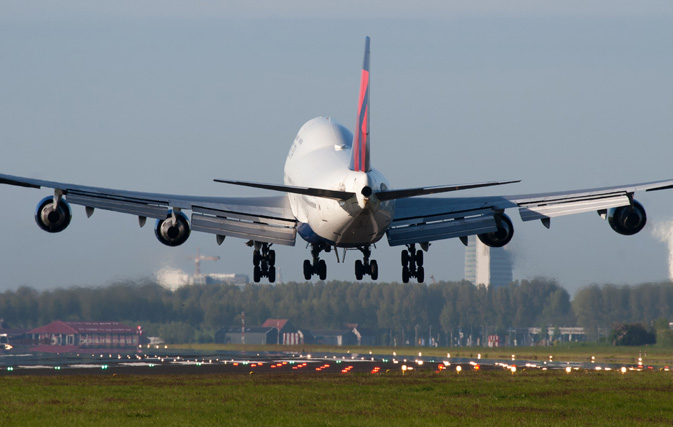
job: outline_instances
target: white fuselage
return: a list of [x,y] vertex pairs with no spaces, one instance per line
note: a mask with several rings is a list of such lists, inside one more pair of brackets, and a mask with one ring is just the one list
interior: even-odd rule
[[394,201],[380,202],[373,193],[368,198],[363,193],[363,189],[368,186],[373,192],[388,189],[390,185],[382,174],[373,169],[368,172],[357,172],[349,169],[353,136],[346,128],[326,117],[319,117],[306,122],[299,131],[289,152],[284,168],[284,184],[293,186],[318,188],[356,193],[353,197],[345,201],[297,194],[288,194],[290,205],[294,215],[300,224],[299,231],[302,237],[312,243],[311,238],[307,238],[306,225],[316,235],[327,243],[341,247],[353,247],[366,246],[379,240],[384,234],[391,223],[394,211]]

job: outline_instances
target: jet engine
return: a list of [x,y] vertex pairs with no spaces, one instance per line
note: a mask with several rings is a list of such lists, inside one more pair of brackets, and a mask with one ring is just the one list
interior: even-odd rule
[[619,207],[610,209],[608,213],[608,221],[612,229],[618,233],[624,235],[633,235],[642,230],[646,223],[647,219],[644,207],[638,202],[634,200],[632,205]]
[[478,237],[484,244],[490,247],[502,247],[509,243],[513,236],[514,231],[512,223],[508,216],[504,214],[496,214],[494,218],[496,222],[497,230],[494,232],[479,234]]
[[38,226],[43,230],[52,233],[56,233],[65,230],[71,221],[71,209],[68,203],[61,199],[56,206],[53,196],[48,196],[40,201],[35,213],[35,220]]
[[166,219],[161,220],[157,220],[155,227],[155,234],[157,238],[162,244],[173,247],[183,244],[188,238],[190,234],[190,226],[187,216],[181,212],[174,213],[170,210]]

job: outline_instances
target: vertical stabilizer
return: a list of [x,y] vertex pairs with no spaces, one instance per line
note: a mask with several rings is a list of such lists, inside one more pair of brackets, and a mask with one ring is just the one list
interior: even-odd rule
[[361,82],[359,96],[358,113],[353,142],[350,169],[354,171],[366,172],[370,171],[370,151],[369,128],[369,89],[370,81],[369,77],[370,49],[370,38],[366,36],[365,43],[365,47],[364,60],[361,77]]

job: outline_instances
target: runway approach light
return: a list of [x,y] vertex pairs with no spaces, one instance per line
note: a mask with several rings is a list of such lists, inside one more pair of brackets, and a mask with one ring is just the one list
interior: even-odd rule
[[514,365],[510,367],[511,373],[514,374],[515,374],[517,370],[516,365],[515,367]]
[[567,366],[565,369],[566,373],[569,374],[571,373],[572,369],[570,366]]
[[459,365],[457,366],[456,367],[456,371],[458,374],[462,371],[462,367]]
[[625,367],[621,367],[621,369],[620,370],[622,374],[625,374],[627,372],[627,368]]

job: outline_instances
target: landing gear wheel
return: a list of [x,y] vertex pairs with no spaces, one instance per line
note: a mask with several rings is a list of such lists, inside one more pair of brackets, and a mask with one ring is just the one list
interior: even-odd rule
[[259,266],[255,266],[253,270],[253,279],[255,283],[259,283],[261,278],[261,270]]
[[310,280],[312,275],[312,266],[310,261],[309,260],[305,260],[303,264],[303,271],[305,280]]
[[401,253],[401,263],[403,267],[409,265],[409,255],[408,251],[404,250]]
[[275,252],[269,249],[272,244],[264,242],[256,242],[256,241],[251,243],[254,245],[253,256],[253,263],[254,267],[253,272],[253,281],[257,283],[264,277],[268,278],[272,284],[275,280],[275,276],[276,272],[274,267],[275,263]]
[[326,269],[327,271],[326,263],[324,260],[320,260],[320,261],[318,264],[318,275],[320,279],[324,281],[326,278]]
[[416,244],[411,244],[407,245],[408,250],[402,250],[401,255],[402,267],[403,265],[402,275],[403,283],[408,283],[410,278],[414,277],[417,278],[419,283],[424,282],[424,267],[423,269],[424,259],[423,248],[427,249],[430,244],[426,242],[421,244],[421,249],[416,250]]
[[408,283],[410,278],[409,269],[407,266],[404,266],[402,270],[402,282],[404,283]]
[[363,272],[364,268],[362,261],[360,260],[356,260],[355,265],[355,273],[357,281],[362,280],[364,271]]
[[378,266],[376,261],[374,260],[372,260],[370,264],[370,273],[371,279],[375,281],[376,280],[378,279]]

